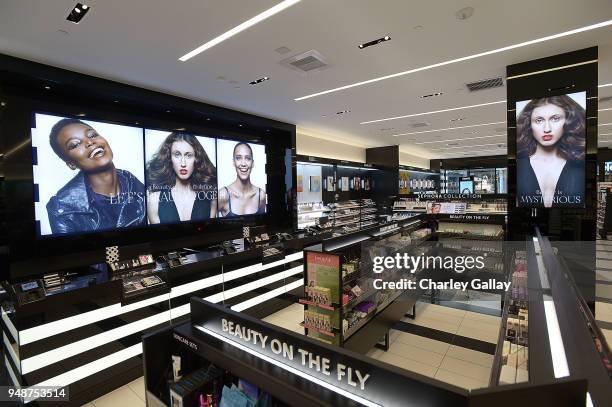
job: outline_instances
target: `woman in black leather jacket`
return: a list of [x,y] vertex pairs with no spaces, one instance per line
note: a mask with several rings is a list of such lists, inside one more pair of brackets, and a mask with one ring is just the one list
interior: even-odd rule
[[144,185],[129,171],[117,169],[113,163],[113,153],[107,141],[90,126],[77,119],[62,119],[53,126],[50,135],[50,144],[56,154],[73,170],[80,170],[77,175],[64,186],[51,198],[46,206],[52,231],[55,234],[79,233],[131,227],[144,225],[146,216],[145,208]]

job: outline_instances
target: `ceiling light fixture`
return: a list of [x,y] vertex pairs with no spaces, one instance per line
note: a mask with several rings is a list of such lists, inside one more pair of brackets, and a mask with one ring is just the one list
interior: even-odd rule
[[78,25],[80,22],[85,16],[89,11],[90,9],[91,8],[86,5],[81,3],[77,3],[75,7],[71,9],[71,10],[69,14],[66,19],[67,20]]
[[500,101],[490,102],[472,105],[464,106],[433,111],[413,114],[392,117],[374,120],[362,122],[359,124],[367,124],[400,119],[420,116],[432,114],[441,113],[459,110],[479,107],[498,104],[506,103],[506,100],[502,100]]
[[179,58],[179,61],[184,62],[226,40],[260,22],[292,6],[301,0],[285,0],[257,15],[202,45]]
[[503,148],[498,145],[501,143],[487,143],[489,144],[475,145],[457,146],[458,147],[452,146],[454,147],[445,147],[433,149],[430,150],[434,151],[445,150],[462,148],[466,148],[479,147],[496,145],[497,146],[500,148]]
[[442,95],[444,93],[442,92],[436,92],[438,93],[429,94],[420,96],[420,98],[428,98]]
[[249,82],[249,85],[256,85],[269,80],[271,78],[267,77],[265,77]]
[[402,136],[416,134],[428,133],[442,131],[447,131],[460,129],[467,128],[479,127],[484,126],[500,124],[507,123],[504,121],[500,122],[484,123],[475,125],[461,126],[453,127],[438,129],[422,131],[405,133],[400,133],[392,136]]
[[500,137],[504,137],[507,135],[505,134],[495,134],[497,135],[480,136],[476,137],[472,137],[453,139],[446,140],[428,141],[413,143],[416,144],[428,144],[439,143],[443,143],[451,141],[459,141],[470,140],[487,138]]
[[381,38],[365,43],[358,45],[358,49],[363,49],[372,46],[391,40],[391,37],[387,35]]
[[466,61],[481,57],[508,51],[519,48],[540,43],[551,40],[557,39],[584,32],[605,27],[612,25],[612,19],[606,21],[567,31],[508,46],[475,54],[417,68],[371,79],[311,94],[293,99],[296,101],[304,100],[319,96],[373,83],[431,69]]

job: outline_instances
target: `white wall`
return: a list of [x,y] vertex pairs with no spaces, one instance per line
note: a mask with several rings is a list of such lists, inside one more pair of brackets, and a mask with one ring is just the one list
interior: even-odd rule
[[411,166],[428,169],[430,168],[430,159],[428,158],[416,156],[405,152],[400,151],[400,155],[399,160],[401,165],[406,165]]
[[[296,135],[297,153],[302,155],[306,155],[359,162],[366,162],[366,146],[354,145],[322,138],[312,136],[299,132]],[[406,165],[429,169],[430,163],[428,158],[421,157],[400,151],[400,155],[399,160],[401,165]]]
[[364,147],[357,146],[306,135],[298,132],[296,138],[296,148],[298,154],[305,155],[358,162],[365,162],[366,155]]

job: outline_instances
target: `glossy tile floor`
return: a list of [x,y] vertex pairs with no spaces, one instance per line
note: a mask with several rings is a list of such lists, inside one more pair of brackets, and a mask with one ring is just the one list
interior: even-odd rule
[[[390,350],[386,352],[376,349],[369,351],[368,356],[408,370],[468,389],[480,388],[488,386],[493,358],[492,354],[471,349],[454,344],[452,340],[459,337],[473,339],[476,344],[482,343],[492,350],[497,342],[501,320],[499,317],[438,305],[418,302],[416,320],[405,318],[403,323],[428,328],[423,330],[428,337],[403,331],[399,329],[392,329],[390,337]],[[303,320],[303,305],[294,304],[267,317],[264,321],[304,334],[299,322]],[[431,338],[437,336],[445,340],[439,340]]]
[[[388,352],[377,349],[368,352],[369,356],[393,365],[467,389],[488,387],[494,355],[489,352],[483,352],[454,344],[456,339],[461,338],[464,344],[467,339],[473,339],[475,344],[493,351],[498,338],[501,320],[499,317],[432,304],[418,303],[415,320],[404,318],[405,323],[430,328],[424,336],[393,329],[390,336],[391,345]],[[433,339],[437,336],[444,340]]]
[[144,378],[142,377],[135,380],[91,402],[84,405],[84,407],[142,407],[146,406],[144,384]]

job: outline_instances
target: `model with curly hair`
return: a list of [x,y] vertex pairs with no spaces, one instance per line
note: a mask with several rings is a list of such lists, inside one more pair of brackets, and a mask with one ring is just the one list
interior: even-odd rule
[[517,117],[517,192],[519,206],[568,207],[582,206],[584,202],[584,189],[585,171],[584,167],[585,151],[585,109],[569,96],[563,95],[530,100]]
[[150,224],[173,223],[184,221],[203,220],[217,217],[216,169],[195,135],[179,132],[174,132],[167,136],[157,152],[147,164],[146,172],[148,197],[147,212]]

